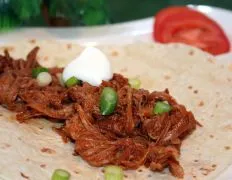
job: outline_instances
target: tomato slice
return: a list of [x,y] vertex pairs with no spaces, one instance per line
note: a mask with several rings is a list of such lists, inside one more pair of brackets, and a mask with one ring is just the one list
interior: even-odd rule
[[160,11],[155,17],[156,21],[155,19],[153,38],[157,41],[162,43],[179,42],[185,43],[199,48],[212,54],[216,55],[228,52],[230,49],[230,44],[228,39],[223,31],[217,23],[209,18],[203,14],[187,7],[170,7]]

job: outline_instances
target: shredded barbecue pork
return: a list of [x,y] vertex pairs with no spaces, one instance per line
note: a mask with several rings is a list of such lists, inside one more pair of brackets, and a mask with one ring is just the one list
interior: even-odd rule
[[[127,169],[136,169],[143,165],[154,171],[161,171],[167,167],[174,176],[181,178],[184,176],[184,172],[178,160],[182,140],[196,128],[197,122],[191,112],[187,111],[183,105],[178,104],[174,98],[169,93],[168,89],[162,92],[155,91],[151,93],[143,89],[136,90],[131,88],[128,84],[128,79],[119,74],[114,74],[112,80],[102,83],[100,87],[96,87],[84,82],[80,85],[68,88],[61,86],[57,74],[63,71],[63,69],[55,68],[48,69],[53,78],[52,83],[45,87],[40,87],[32,76],[32,69],[39,66],[36,60],[36,55],[39,49],[37,46],[28,55],[26,61],[21,59],[13,60],[6,50],[4,55],[0,55],[0,104],[10,110],[17,112],[17,120],[23,122],[29,119],[37,117],[45,117],[54,122],[62,121],[64,124],[60,134],[64,135],[71,139],[75,144],[75,152],[88,162],[91,166],[104,166],[110,164],[119,165]],[[100,95],[104,87],[112,87],[117,91],[118,97],[117,107],[112,115],[106,116],[101,115],[99,108]],[[172,107],[171,112],[160,115],[154,115],[152,112],[154,103],[161,100],[168,102]]]

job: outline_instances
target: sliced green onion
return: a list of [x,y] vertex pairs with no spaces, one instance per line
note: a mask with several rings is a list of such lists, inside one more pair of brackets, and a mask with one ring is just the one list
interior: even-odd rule
[[74,76],[70,78],[65,82],[66,87],[71,87],[77,85],[75,84],[80,84],[81,81],[75,77]]
[[39,86],[43,87],[49,85],[52,81],[52,76],[47,72],[42,72],[40,73],[39,73],[36,79]]
[[135,89],[139,89],[141,85],[141,81],[137,78],[131,78],[130,80],[129,78],[129,83],[131,87]]
[[38,68],[33,68],[32,71],[32,77],[35,78],[42,72],[48,72],[48,69],[43,67],[36,67]]
[[105,178],[103,179],[108,180],[123,180],[123,171],[121,167],[117,166],[109,165],[111,166],[106,166],[104,169],[105,172],[104,175]]
[[71,175],[70,174],[68,171],[61,169],[56,169],[53,173],[51,180],[69,180]]
[[100,98],[100,111],[102,115],[108,115],[112,114],[117,104],[117,102],[118,98],[117,93],[114,89],[109,87],[105,87],[102,92]]
[[168,103],[160,101],[156,102],[156,103],[153,109],[153,113],[158,115],[159,114],[160,115],[166,112],[168,112],[172,110],[172,108]]

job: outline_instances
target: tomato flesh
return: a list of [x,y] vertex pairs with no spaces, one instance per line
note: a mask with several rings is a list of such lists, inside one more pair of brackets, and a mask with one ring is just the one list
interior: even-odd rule
[[187,7],[172,7],[160,11],[156,16],[156,20],[154,26],[154,31],[153,36],[155,40],[162,43],[179,42],[195,46],[203,50],[215,55],[221,54],[230,51],[230,44],[228,39],[223,31],[218,24],[203,14]]

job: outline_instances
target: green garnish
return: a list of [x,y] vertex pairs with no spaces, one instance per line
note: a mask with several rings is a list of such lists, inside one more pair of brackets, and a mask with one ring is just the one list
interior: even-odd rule
[[105,87],[102,92],[100,98],[100,111],[102,115],[108,115],[112,114],[117,104],[118,97],[116,91],[114,89],[109,87]]
[[33,78],[37,78],[38,74],[40,74],[42,72],[48,72],[48,69],[43,67],[36,67],[38,68],[33,68],[32,71],[32,76]]
[[102,24],[106,24],[107,22],[107,16],[105,11],[103,10],[105,9],[99,9],[89,8],[85,10],[83,16],[83,23],[88,26],[90,26]]
[[157,101],[159,102],[156,102],[155,107],[154,105],[153,113],[158,115],[159,114],[160,115],[166,112],[168,112],[172,110],[172,107],[167,103],[161,101]]
[[73,76],[74,77],[69,78],[65,83],[66,87],[71,87],[77,85],[75,84],[79,84],[82,82],[80,80]]
[[71,175],[70,174],[68,171],[61,169],[56,169],[53,174],[51,180],[69,180]]
[[27,20],[31,18],[31,17],[35,17],[39,15],[41,10],[41,6],[42,0],[10,0],[9,3],[9,5],[12,9],[15,15],[21,20]]
[[88,1],[88,4],[90,7],[98,9],[103,8],[105,3],[104,0],[92,0]]
[[109,165],[111,166],[107,166],[103,169],[105,170],[104,176],[105,178],[103,179],[108,180],[123,180],[123,171],[121,167],[117,166]]
[[131,78],[130,80],[129,78],[129,83],[131,87],[135,89],[139,89],[141,84],[141,81],[137,78]]

